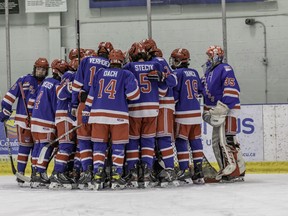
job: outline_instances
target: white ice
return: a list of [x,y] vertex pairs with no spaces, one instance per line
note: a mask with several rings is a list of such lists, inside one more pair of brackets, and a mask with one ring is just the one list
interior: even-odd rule
[[288,174],[247,174],[245,182],[238,183],[217,183],[202,185],[188,185],[175,188],[128,189],[120,191],[113,191],[109,190],[101,191],[87,191],[75,190],[67,191],[63,190],[53,191],[46,189],[30,189],[28,185],[22,188],[18,187],[13,176],[0,176],[0,216],[7,216],[104,216],[155,216],[236,216],[288,216]]

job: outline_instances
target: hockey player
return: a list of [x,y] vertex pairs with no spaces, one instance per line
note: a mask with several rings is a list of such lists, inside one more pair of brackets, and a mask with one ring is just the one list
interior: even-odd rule
[[[53,77],[46,78],[39,89],[34,104],[31,121],[31,129],[33,137],[35,143],[32,154],[32,157],[36,159],[38,158],[42,148],[50,142],[56,138],[55,116],[57,104],[56,88],[60,83],[61,76],[68,70],[68,63],[64,60],[60,59],[56,59],[51,63],[52,73]],[[44,185],[49,185],[50,181],[48,177],[46,172],[49,158],[51,155],[53,148],[54,147],[50,146],[47,151],[45,155],[43,163],[38,163],[31,168],[33,168],[32,172],[31,185],[32,188],[38,187]]]
[[[202,79],[204,98],[204,108],[203,119],[209,124],[213,126],[213,135],[212,142],[213,150],[219,166],[220,170],[216,179],[218,180],[225,179],[237,178],[245,175],[245,163],[243,159],[239,144],[236,139],[237,125],[237,117],[240,111],[240,98],[239,100],[240,89],[232,67],[228,64],[223,62],[224,52],[220,46],[215,45],[208,48],[206,53],[208,57],[205,73]],[[221,127],[225,124],[225,132],[221,133]],[[224,143],[218,141],[223,136]]]
[[[129,101],[129,120],[130,124],[129,137],[129,142],[126,147],[126,158],[128,175],[129,181],[134,187],[138,187],[138,180],[144,183],[144,187],[148,186],[150,182],[154,181],[152,173],[151,174],[152,168],[155,144],[156,126],[159,109],[159,95],[163,97],[167,91],[167,84],[162,80],[163,66],[157,62],[147,61],[147,54],[144,47],[141,43],[134,43],[129,50],[129,54],[133,62],[128,63],[124,68],[130,70],[135,75],[140,87],[140,99],[135,101]],[[155,74],[159,75],[159,81],[150,81],[147,76]],[[140,145],[141,163],[141,167],[139,177],[138,175],[139,147]]]
[[[163,161],[164,165],[164,169],[159,172],[158,176],[159,180],[162,187],[166,186],[169,182],[173,182],[177,187],[176,175],[174,169],[174,153],[172,144],[173,126],[174,122],[175,102],[173,95],[173,89],[177,84],[177,77],[173,73],[167,62],[164,58],[161,50],[155,46],[151,48],[151,44],[146,42],[148,48],[145,49],[149,51],[148,52],[149,60],[154,61],[159,63],[163,66],[164,70],[164,76],[166,76],[166,81],[168,88],[167,92],[165,97],[159,97],[159,113],[157,118],[156,149],[159,150],[161,155],[158,156],[158,162]],[[155,166],[156,170],[158,163],[156,161]]]
[[[97,70],[101,68],[105,68],[109,67],[109,62],[108,57],[109,53],[113,50],[113,45],[109,42],[100,42],[98,48],[97,53],[98,57],[94,57],[90,56],[83,59],[80,64],[77,72],[74,79],[72,89],[72,99],[71,103],[72,109],[72,115],[77,116],[77,125],[82,124],[82,112],[85,107],[85,102],[91,86],[92,84],[93,78]],[[81,189],[86,185],[93,187],[91,184],[92,179],[93,159],[93,148],[91,140],[91,125],[85,124],[77,130],[77,139],[80,151],[80,155],[82,166],[82,172],[78,184]],[[77,114],[75,113],[77,109]]]
[[[17,168],[19,173],[24,175],[29,156],[33,146],[33,141],[30,128],[30,116],[27,105],[29,98],[35,94],[39,85],[42,81],[48,74],[49,63],[46,58],[40,58],[35,61],[32,74],[30,74],[20,77],[14,85],[10,89],[6,94],[3,99],[1,103],[2,107],[2,112],[0,112],[0,121],[3,122],[9,119],[12,112],[12,106],[16,99],[22,97],[22,99],[18,99],[17,107],[16,109],[15,124],[17,128],[17,132],[19,145],[17,160]],[[21,179],[17,179],[20,186],[24,183]],[[24,93],[24,95],[21,94]]]
[[73,48],[75,49],[71,49],[68,56],[69,60],[71,61],[76,58],[78,58],[79,53],[80,53],[80,60],[85,56],[85,50],[82,48],[80,48],[80,52],[79,51],[78,53],[78,48]]
[[189,153],[187,143],[188,142],[191,148],[194,168],[193,182],[197,184],[204,184],[204,176],[202,171],[203,147],[201,137],[201,121],[202,123],[200,105],[198,98],[198,93],[201,93],[202,89],[201,82],[198,72],[194,69],[188,68],[190,59],[190,54],[188,50],[183,48],[178,48],[173,50],[170,57],[170,63],[175,75],[177,76],[178,84],[174,89],[174,97],[176,102],[175,113],[175,135],[176,139],[175,144],[177,151],[177,155],[181,172],[178,176],[179,180],[189,183],[191,182],[191,175],[189,167]]
[[[63,71],[67,70],[68,66],[70,70],[65,72],[65,74],[61,77],[61,81],[60,85],[56,88],[57,98],[58,98],[55,118],[55,122],[57,129],[57,133],[58,137],[66,133],[73,128],[76,123],[76,118],[71,115],[70,111],[69,106],[71,106],[71,101],[72,85],[75,75],[75,70],[78,66],[78,59],[74,58],[69,64],[63,63],[59,59],[54,65],[54,70]],[[76,132],[71,132],[71,133],[59,140],[59,144],[58,151],[55,158],[55,163],[54,170],[50,178],[51,184],[50,182],[49,188],[52,189],[62,187],[69,189],[72,189],[72,184],[75,183],[68,175],[69,173],[69,167],[72,172],[72,168],[68,166],[69,164],[69,159],[73,160],[76,149]],[[80,173],[80,167],[75,166],[77,171]],[[59,75],[63,75],[60,72]]]
[[[102,69],[98,70],[93,79],[93,84],[90,89],[82,119],[83,123],[87,123],[92,124],[92,134],[93,150],[94,172],[94,177],[93,184],[95,185],[95,189],[101,189],[105,180],[105,169],[104,165],[105,161],[105,157],[109,140],[112,144],[112,162],[111,187],[112,189],[123,188],[126,183],[122,178],[125,147],[129,140],[129,128],[128,105],[127,100],[137,100],[140,96],[140,92],[136,78],[130,71],[121,69],[125,58],[121,50],[117,50],[113,49],[109,55],[110,67],[106,69]],[[90,114],[89,121],[87,120]]]

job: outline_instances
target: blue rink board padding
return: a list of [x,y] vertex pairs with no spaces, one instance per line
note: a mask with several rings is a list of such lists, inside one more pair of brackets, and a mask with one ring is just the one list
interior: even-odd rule
[[[18,143],[16,129],[14,126],[9,126],[9,124],[7,128],[8,130],[8,135],[10,142],[10,143],[12,150],[12,154],[17,154],[18,150]],[[3,155],[7,155],[8,153],[8,144],[6,140],[6,137],[3,123],[0,123],[0,156]]]
[[[147,0],[136,0],[138,1],[132,0],[89,0],[89,4],[90,8],[114,7],[120,7],[139,6],[146,6]],[[221,0],[160,0],[162,1],[156,0],[151,0],[151,4],[154,5],[163,5],[176,4],[180,5],[189,4],[216,4],[221,3]],[[227,3],[252,2],[262,2],[265,0],[226,0]]]

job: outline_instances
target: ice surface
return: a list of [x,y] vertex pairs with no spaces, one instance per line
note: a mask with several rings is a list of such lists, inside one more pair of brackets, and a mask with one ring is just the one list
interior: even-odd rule
[[26,187],[21,188],[16,184],[15,177],[11,176],[0,176],[0,215],[5,216],[92,216],[152,216],[219,216],[288,216],[288,174],[248,174],[244,183],[218,183],[202,185],[189,185],[174,188],[127,189],[120,191],[113,191],[109,190],[101,191],[87,191],[75,190],[67,191],[63,190],[53,191],[46,189],[30,189],[28,183]]

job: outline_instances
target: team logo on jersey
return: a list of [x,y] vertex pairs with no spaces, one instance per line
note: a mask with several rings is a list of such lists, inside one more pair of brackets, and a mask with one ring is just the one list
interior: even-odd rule
[[117,118],[117,121],[120,122],[124,122],[124,119],[121,119]]
[[232,70],[231,66],[224,66],[224,69],[227,71],[231,71]]

